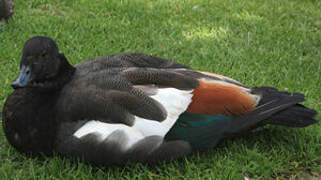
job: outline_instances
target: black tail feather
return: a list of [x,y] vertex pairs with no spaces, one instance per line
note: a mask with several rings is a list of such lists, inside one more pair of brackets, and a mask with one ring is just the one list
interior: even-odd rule
[[273,114],[268,118],[261,123],[261,125],[270,124],[276,125],[280,125],[292,127],[304,127],[317,123],[318,121],[314,119],[317,114],[316,110],[310,109],[298,103],[303,102],[305,99],[304,95],[300,93],[294,93],[292,94],[288,92],[284,91],[278,91],[277,89],[269,87],[256,87],[258,88],[253,88],[253,93],[258,93],[262,95],[262,98],[259,103],[259,106],[263,105],[273,100],[274,99],[278,99],[283,98],[287,101],[297,102],[285,109],[279,111]]
[[317,112],[302,105],[297,103],[303,102],[305,99],[304,95],[300,93],[291,93],[283,91],[278,91],[277,89],[270,87],[257,87],[252,89],[252,93],[257,94],[262,96],[262,97],[257,107],[252,111],[248,113],[241,116],[236,116],[231,124],[229,129],[228,134],[236,134],[246,132],[252,129],[268,124],[282,125],[292,127],[305,127],[318,122],[313,118],[316,116]]
[[310,109],[300,104],[296,104],[296,105],[290,107],[284,110],[274,114],[268,119],[263,122],[266,124],[270,124],[287,126],[292,127],[305,127],[316,123],[319,122],[313,118],[318,114],[315,110]]

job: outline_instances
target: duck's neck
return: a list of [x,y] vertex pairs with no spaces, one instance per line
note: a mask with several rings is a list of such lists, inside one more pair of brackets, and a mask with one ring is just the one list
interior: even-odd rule
[[59,90],[67,83],[71,80],[74,74],[76,69],[72,66],[71,65],[65,68],[68,68],[62,73],[60,73],[59,77],[58,75],[58,80],[56,80],[56,83],[58,84],[55,85],[57,89],[54,90]]
[[50,79],[48,79],[49,83],[47,83],[45,87],[37,88],[34,89],[34,92],[35,91],[47,94],[50,93],[55,93],[60,91],[64,86],[66,84],[72,79],[74,74],[76,70],[76,68],[71,65],[63,54],[60,54],[61,65],[60,66],[59,71],[56,76]]
[[59,74],[58,72],[58,77],[55,78],[54,82],[58,83],[56,85],[56,87],[59,89],[61,89],[64,85],[70,81],[74,74],[76,70],[76,68],[71,65],[68,61],[66,57],[65,57],[63,53],[61,53],[59,54],[61,62],[60,69]]

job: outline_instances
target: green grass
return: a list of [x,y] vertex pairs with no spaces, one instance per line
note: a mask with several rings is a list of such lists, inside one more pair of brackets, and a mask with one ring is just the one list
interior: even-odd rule
[[[15,0],[15,15],[8,25],[0,27],[0,108],[11,91],[10,84],[17,75],[22,46],[27,39],[36,35],[48,36],[56,40],[61,50],[73,65],[90,57],[122,52],[142,52],[176,60],[197,69],[226,75],[251,86],[273,86],[283,90],[303,92],[308,98],[304,104],[321,112],[321,1],[297,0],[286,0],[282,1],[272,0],[184,0],[139,0],[135,1],[125,0],[77,0],[35,0],[31,1]],[[321,124],[303,129],[298,129],[272,126],[266,127],[242,137],[224,142],[217,147],[206,152],[197,153],[182,160],[165,163],[152,167],[140,164],[129,164],[123,167],[96,167],[86,164],[73,162],[59,157],[47,158],[31,158],[17,152],[7,143],[2,130],[0,130],[0,179],[114,179],[150,179],[154,178],[171,179],[177,178],[196,179],[241,179],[245,173],[253,179],[295,179],[307,174],[317,175],[321,168]]]

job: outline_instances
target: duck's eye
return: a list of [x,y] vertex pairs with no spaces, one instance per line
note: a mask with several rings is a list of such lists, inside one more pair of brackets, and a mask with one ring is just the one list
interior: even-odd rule
[[46,52],[43,52],[41,55],[41,57],[46,57],[47,53],[46,55]]

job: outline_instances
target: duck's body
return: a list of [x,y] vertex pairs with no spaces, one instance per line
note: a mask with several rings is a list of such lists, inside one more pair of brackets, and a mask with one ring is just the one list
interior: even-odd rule
[[[22,60],[21,73],[19,77],[13,84],[16,89],[7,99],[4,108],[4,128],[8,141],[16,148],[25,152],[50,154],[54,152],[73,157],[83,157],[88,161],[99,164],[122,163],[127,161],[144,162],[154,162],[184,156],[194,150],[213,147],[221,140],[237,135],[266,124],[278,124],[297,127],[303,127],[315,123],[314,117],[316,112],[298,104],[304,100],[304,95],[297,93],[292,94],[267,87],[249,88],[238,82],[224,76],[203,72],[199,72],[173,61],[138,53],[125,53],[90,59],[73,67],[69,64],[63,55],[59,53],[52,40],[41,37],[35,37],[26,43],[22,59],[33,57],[28,60]],[[40,62],[41,57],[47,61],[59,61],[59,67],[52,64],[43,70],[33,67],[32,61]],[[41,55],[44,50],[48,52],[46,56]]]

